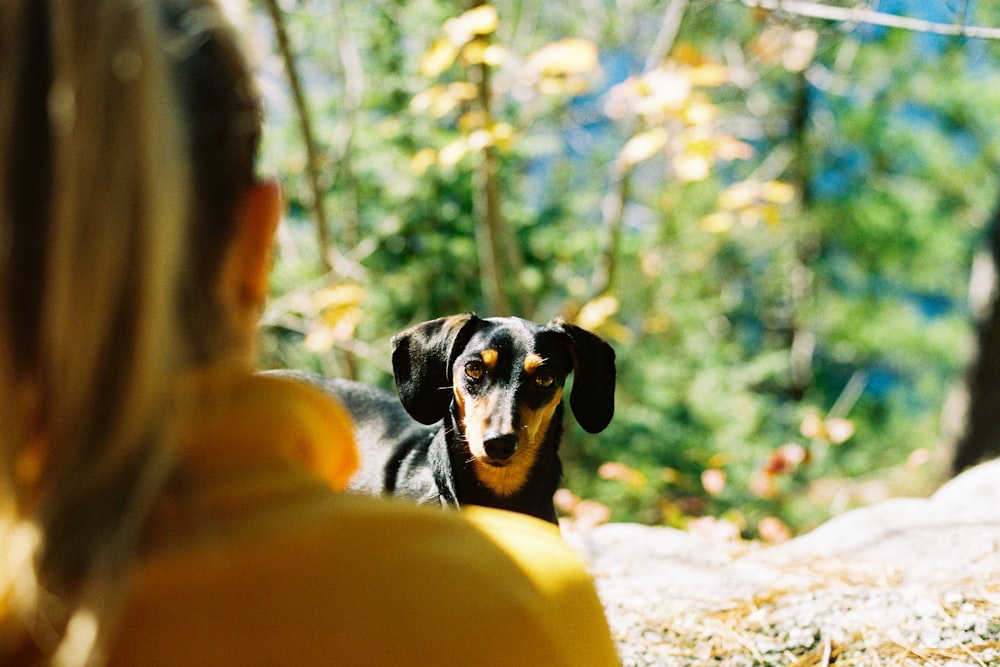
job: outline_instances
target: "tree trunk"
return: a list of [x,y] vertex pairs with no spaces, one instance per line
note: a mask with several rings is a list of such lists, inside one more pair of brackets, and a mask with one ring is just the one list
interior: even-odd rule
[[332,268],[328,254],[331,246],[328,235],[327,220],[320,175],[320,162],[319,151],[313,129],[311,116],[294,55],[281,10],[276,0],[265,0],[265,5],[271,18],[277,43],[283,60],[307,155],[306,168],[313,201],[313,207],[322,268],[326,272]]
[[811,113],[808,82],[804,71],[797,74],[797,102],[792,121],[793,140],[795,147],[795,159],[793,165],[794,178],[800,191],[799,212],[800,221],[790,229],[793,242],[793,252],[786,285],[786,292],[790,307],[789,328],[788,332],[791,376],[790,397],[797,402],[802,400],[813,381],[813,359],[815,348],[815,337],[805,324],[802,312],[812,292],[813,275],[810,263],[815,250],[812,246],[808,224],[808,217],[812,204],[812,176],[808,130]]
[[[973,272],[970,296],[977,319],[977,353],[966,379],[968,406],[964,424],[957,442],[952,462],[952,473],[957,473],[970,466],[987,459],[1000,455],[1000,298],[998,298],[997,271],[1000,266],[1000,205],[999,203],[992,222],[988,240],[988,256],[980,259],[978,263],[981,268],[986,263],[986,268]],[[975,296],[976,292],[986,295],[976,309]]]
[[[506,316],[521,312],[524,305],[518,295],[516,284],[522,268],[521,255],[515,238],[502,212],[502,197],[499,175],[500,164],[494,146],[486,145],[480,151],[480,161],[474,181],[477,247],[479,251],[480,279],[489,314],[493,316]],[[473,101],[474,109],[482,116],[484,127],[489,128],[493,122],[491,73],[489,64],[478,63],[469,66],[469,78],[477,89],[477,98]],[[470,8],[484,4],[483,0],[476,0],[471,3]]]

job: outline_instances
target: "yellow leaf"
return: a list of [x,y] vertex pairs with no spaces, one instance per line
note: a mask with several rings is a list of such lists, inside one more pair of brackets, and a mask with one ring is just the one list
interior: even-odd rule
[[321,354],[329,352],[335,343],[335,339],[332,330],[324,326],[312,326],[303,340],[303,345],[306,350],[313,353]]
[[487,46],[486,42],[480,39],[475,39],[468,42],[461,50],[461,60],[464,65],[478,65],[484,63]]
[[434,102],[435,98],[439,96],[442,90],[440,86],[434,86],[414,95],[410,102],[410,109],[416,113],[422,113],[427,111]]
[[655,335],[664,333],[670,330],[672,323],[671,319],[665,315],[651,315],[643,320],[643,329],[644,333]]
[[452,167],[458,164],[468,151],[468,147],[464,138],[460,138],[451,142],[442,148],[438,155],[438,161],[441,166],[448,167]]
[[668,484],[679,484],[683,479],[683,475],[676,469],[669,467],[663,467],[660,472],[660,480]]
[[589,40],[574,38],[568,38],[549,43],[537,50],[528,57],[526,67],[543,76],[554,76],[593,73],[598,67],[598,46]]
[[317,314],[303,344],[311,351],[320,352],[330,349],[335,342],[348,340],[353,336],[358,324],[362,321],[364,312],[361,306],[367,293],[361,286],[354,284],[339,284],[322,288],[311,295],[311,303]]
[[765,204],[762,214],[762,219],[768,226],[775,227],[781,224],[782,220],[782,213],[781,208],[773,204]]
[[709,123],[718,116],[718,110],[716,106],[706,101],[693,101],[683,109],[681,115],[684,121],[691,125],[705,125]]
[[822,439],[826,437],[826,432],[822,417],[817,411],[810,411],[803,420],[800,426],[800,432],[804,437],[812,439]]
[[492,132],[485,129],[474,130],[468,137],[467,142],[469,150],[481,150],[493,145],[494,139]]
[[619,323],[609,319],[602,327],[601,333],[613,341],[624,343],[629,343],[633,337],[633,333],[631,329]]
[[659,127],[648,131],[640,133],[632,137],[623,148],[619,156],[620,162],[626,166],[632,166],[648,159],[665,147],[668,138],[668,134],[665,128]]
[[687,151],[675,157],[673,161],[673,167],[676,174],[679,179],[684,182],[695,182],[704,180],[710,175],[712,163],[711,158],[707,155],[700,151]]
[[740,209],[738,217],[742,226],[747,227],[756,227],[758,223],[762,221],[769,222],[768,217],[768,205],[757,203],[756,202],[744,208]]
[[713,159],[716,152],[717,143],[712,137],[702,132],[690,131],[684,134],[686,143],[683,148],[683,153],[688,154],[701,156],[707,159]]
[[312,304],[317,312],[332,308],[337,308],[347,306],[356,306],[363,302],[365,297],[365,291],[361,286],[353,284],[339,284],[325,287],[313,293],[311,297]]
[[681,65],[694,66],[698,66],[705,63],[705,58],[691,43],[681,41],[674,46],[672,59]]
[[493,126],[492,131],[495,143],[498,148],[506,150],[510,148],[514,135],[514,127],[508,123],[502,122]]
[[644,252],[640,257],[639,265],[642,272],[647,278],[656,278],[662,273],[665,262],[663,254],[655,251],[649,252]]
[[500,45],[496,44],[491,44],[484,49],[483,58],[483,63],[495,67],[502,65],[506,61],[508,54],[507,49]]
[[469,82],[453,82],[447,86],[447,93],[455,99],[463,101],[474,99],[478,94],[478,88],[473,84]]
[[463,84],[451,84],[447,87],[437,85],[419,93],[412,98],[410,105],[411,110],[417,113],[427,113],[433,118],[437,119],[443,117],[455,109],[462,98],[457,96],[455,92],[461,92],[460,88],[455,87]]
[[755,180],[748,180],[733,184],[726,188],[719,196],[719,205],[721,209],[733,211],[743,209],[748,207],[757,201],[761,187],[759,182]]
[[578,95],[586,91],[587,87],[586,81],[580,80],[579,77],[542,77],[538,82],[538,91],[545,95],[556,96],[570,95],[571,96]]
[[462,46],[478,35],[487,35],[492,33],[498,25],[498,15],[496,9],[490,5],[483,5],[472,9],[457,17],[447,20],[443,27],[446,34],[453,45],[457,48]]
[[716,212],[703,217],[700,222],[702,228],[709,232],[716,233],[721,233],[727,231],[733,227],[735,223],[734,216],[729,212]]
[[354,306],[346,306],[324,310],[321,320],[323,324],[330,329],[333,333],[335,340],[346,340],[350,338],[363,317],[363,312],[361,308]]
[[410,165],[412,171],[418,175],[423,175],[437,160],[436,152],[430,148],[424,148],[419,151],[411,158]]
[[702,87],[717,87],[726,83],[729,79],[728,69],[722,65],[708,63],[692,68],[689,73],[689,77],[692,85]]
[[322,318],[317,320],[312,323],[304,339],[303,344],[308,351],[316,353],[328,352],[337,342],[344,342],[349,340],[353,337],[357,327],[363,318],[363,309],[354,306],[342,308],[330,309],[324,311]]
[[729,455],[723,452],[713,454],[708,460],[707,465],[711,468],[720,468],[724,466],[728,463],[730,458]]
[[787,204],[794,200],[796,193],[795,187],[787,183],[779,181],[769,181],[763,185],[761,196],[764,200],[778,204]]
[[795,32],[791,35],[790,42],[782,55],[782,63],[786,70],[793,72],[803,72],[813,60],[818,42],[818,33],[811,29],[803,29]]
[[774,24],[763,31],[754,41],[751,46],[751,52],[756,58],[765,63],[772,63],[778,60],[783,52],[785,43],[789,37],[789,30],[786,25],[778,24]]
[[492,33],[498,27],[498,14],[496,9],[491,5],[486,4],[469,10],[459,17],[459,20],[464,23],[472,34],[483,35]]
[[587,329],[592,331],[604,325],[611,316],[618,312],[619,306],[618,300],[614,296],[608,295],[604,295],[596,298],[585,304],[575,318],[575,323],[582,328]]
[[637,88],[638,96],[634,103],[636,112],[642,115],[651,115],[680,109],[689,100],[691,93],[691,81],[687,76],[675,70],[664,68],[659,68],[643,76]]
[[438,76],[450,67],[458,54],[458,50],[448,39],[437,39],[431,46],[422,56],[419,65],[419,71],[421,75],[429,78]]
[[485,127],[490,119],[490,115],[483,111],[478,110],[467,112],[461,115],[457,123],[457,127],[464,132],[471,132]]

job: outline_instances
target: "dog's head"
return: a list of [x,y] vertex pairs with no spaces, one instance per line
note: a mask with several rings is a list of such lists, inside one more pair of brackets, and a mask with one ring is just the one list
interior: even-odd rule
[[397,391],[404,407],[417,420],[428,425],[444,418],[454,402],[458,423],[479,480],[501,497],[514,494],[523,486],[558,414],[566,378],[572,371],[575,375],[569,402],[574,415],[583,428],[592,434],[603,430],[613,417],[615,368],[613,348],[593,334],[557,319],[543,326],[517,318],[480,318],[470,313],[421,323],[394,336],[392,358]]

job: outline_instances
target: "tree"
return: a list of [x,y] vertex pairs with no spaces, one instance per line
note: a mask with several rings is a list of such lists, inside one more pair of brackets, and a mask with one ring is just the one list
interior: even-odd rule
[[1000,301],[997,290],[997,277],[1000,264],[1000,207],[994,214],[987,239],[986,248],[978,261],[979,271],[973,271],[971,292],[975,292],[978,303],[976,355],[967,373],[965,396],[967,407],[951,464],[952,472],[956,474],[970,466],[1000,454]]

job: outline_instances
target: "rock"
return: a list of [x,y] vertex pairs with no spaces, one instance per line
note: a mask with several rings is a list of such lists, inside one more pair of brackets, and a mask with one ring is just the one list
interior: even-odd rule
[[924,664],[1000,664],[1000,460],[971,469],[948,483],[928,499],[890,499],[837,517],[809,533],[773,548],[740,541],[714,542],[680,530],[631,524],[608,524],[580,533],[566,532],[566,538],[588,561],[625,665],[691,665],[818,664],[905,664],[906,659]]

